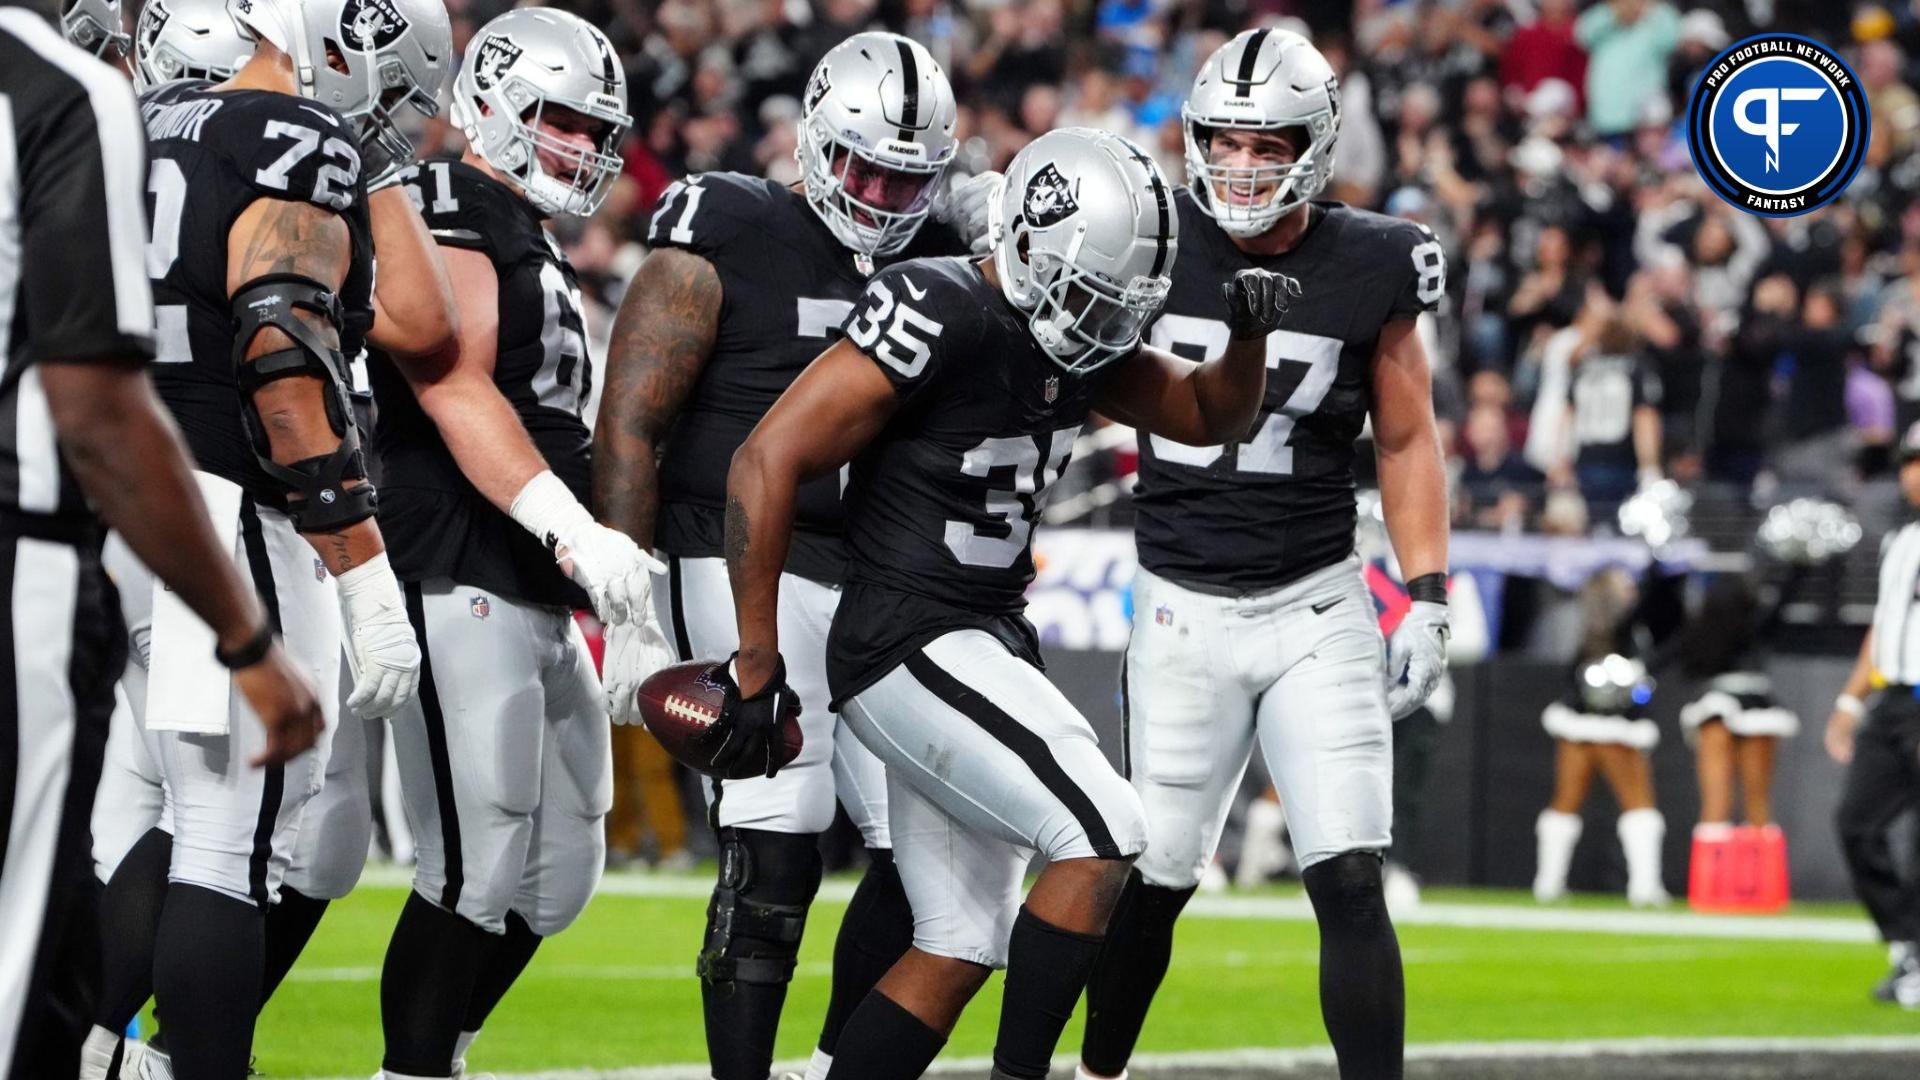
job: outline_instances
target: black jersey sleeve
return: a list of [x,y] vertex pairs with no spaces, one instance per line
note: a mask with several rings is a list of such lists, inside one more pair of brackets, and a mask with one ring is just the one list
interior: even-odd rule
[[1447,262],[1444,249],[1427,226],[1405,221],[1389,221],[1382,256],[1384,269],[1393,290],[1394,299],[1388,317],[1392,319],[1408,319],[1435,310],[1447,289]]
[[133,98],[123,83],[103,75],[84,84],[48,79],[40,112],[20,114],[18,145],[25,149],[17,166],[22,277],[20,299],[31,334],[32,359],[65,361],[138,360],[151,356],[154,311],[146,268],[144,140]]
[[403,170],[398,177],[437,244],[481,252],[498,265],[507,267],[537,253],[532,246],[539,230],[522,227],[515,220],[526,215],[525,204],[504,184],[491,180],[464,162],[430,160]]
[[904,404],[936,381],[948,355],[954,351],[956,340],[968,334],[966,305],[972,302],[955,290],[931,260],[915,260],[892,265],[874,276],[842,327],[847,340],[876,363]]
[[773,181],[730,173],[709,173],[692,176],[671,185],[661,198],[650,221],[646,241],[650,248],[678,248],[704,257],[719,267],[752,264],[768,256],[764,237],[779,188]]
[[341,213],[366,201],[360,158],[353,132],[336,112],[313,101],[282,94],[256,93],[222,113],[219,144],[232,160],[238,177],[260,197],[306,202]]

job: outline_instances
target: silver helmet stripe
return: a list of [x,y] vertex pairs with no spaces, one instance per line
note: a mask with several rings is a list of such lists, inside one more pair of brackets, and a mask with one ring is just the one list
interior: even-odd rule
[[913,131],[919,128],[919,75],[915,55],[910,41],[903,37],[898,40],[903,76],[902,127],[899,134],[900,141],[913,141]]
[[1270,33],[1269,29],[1263,28],[1256,31],[1249,39],[1240,61],[1235,93],[1237,97],[1244,98],[1250,97],[1255,77],[1258,58]]

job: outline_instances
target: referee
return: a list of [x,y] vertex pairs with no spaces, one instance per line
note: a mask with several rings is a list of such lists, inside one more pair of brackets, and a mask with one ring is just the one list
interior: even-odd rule
[[269,758],[280,761],[312,745],[321,719],[313,690],[288,666],[259,604],[210,526],[184,447],[145,374],[154,316],[146,270],[143,139],[135,102],[123,76],[69,44],[34,9],[0,5],[0,598],[8,616],[0,625],[0,1078],[35,1080],[75,1076],[97,965],[84,958],[94,940],[88,820],[126,641],[113,591],[100,567],[101,517],[215,631],[219,655],[270,730]]
[[[1891,970],[1874,990],[1874,997],[1920,1010],[1920,881],[1902,880],[1892,856],[1889,831],[1896,818],[1920,804],[1920,592],[1920,521],[1915,519],[1883,540],[1874,620],[1829,721],[1824,741],[1832,758],[1848,767],[1836,824],[1855,889],[1889,946]],[[1920,424],[1908,427],[1899,447],[1899,482],[1909,507],[1920,511]],[[1863,703],[1876,674],[1886,683],[1870,710]]]

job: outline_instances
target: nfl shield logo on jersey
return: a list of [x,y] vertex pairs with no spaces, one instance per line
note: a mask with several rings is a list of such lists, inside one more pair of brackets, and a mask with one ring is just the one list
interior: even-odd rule
[[487,596],[479,595],[470,598],[470,614],[477,619],[486,619],[490,613],[490,602]]
[[1171,626],[1174,621],[1174,612],[1168,604],[1160,604],[1155,611],[1155,623],[1164,626]]
[[1060,382],[1058,375],[1051,375],[1045,380],[1043,393],[1045,402],[1049,404],[1054,403],[1058,397]]
[[325,581],[327,577],[327,571],[324,563],[321,559],[316,557],[313,562],[316,581]]

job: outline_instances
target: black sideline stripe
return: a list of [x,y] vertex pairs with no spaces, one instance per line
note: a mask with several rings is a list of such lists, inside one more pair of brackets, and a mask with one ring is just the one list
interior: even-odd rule
[[458,814],[452,779],[444,714],[439,700],[424,617],[423,595],[419,583],[407,582],[404,586],[407,610],[422,656],[418,695],[425,721],[425,728],[440,820],[442,841],[445,852],[445,887],[439,903],[446,911],[455,912],[465,882]]
[[[264,770],[261,799],[249,862],[249,895],[263,910],[268,904],[267,872],[272,853],[272,839],[284,792],[284,766],[272,765]],[[253,584],[276,634],[282,631],[282,617],[270,560],[258,511],[250,499],[242,498],[240,506],[242,540]]]
[[1087,835],[1097,857],[1111,859],[1122,857],[1107,825],[1090,797],[1072,780],[1051,753],[1044,738],[1018,722],[983,695],[955,678],[922,651],[909,655],[904,665],[913,677],[949,707],[967,717],[997,741],[1014,752],[1049,792],[1075,817]]

